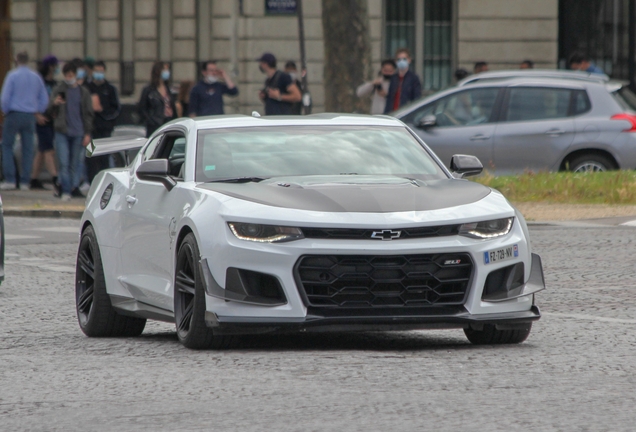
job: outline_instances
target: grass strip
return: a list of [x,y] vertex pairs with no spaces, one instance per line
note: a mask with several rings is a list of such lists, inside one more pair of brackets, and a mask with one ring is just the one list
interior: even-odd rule
[[617,171],[590,173],[583,173],[561,172],[556,173],[540,172],[528,172],[514,176],[495,176],[487,172],[480,176],[472,179],[477,182],[498,190],[504,194],[510,201],[519,202],[539,202],[577,204],[600,204],[631,205],[636,204],[636,171],[621,170]]

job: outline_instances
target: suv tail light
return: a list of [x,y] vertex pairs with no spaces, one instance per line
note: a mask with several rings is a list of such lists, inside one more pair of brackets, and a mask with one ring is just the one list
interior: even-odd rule
[[631,125],[632,126],[628,129],[623,130],[623,132],[636,132],[636,114],[621,113],[621,114],[612,115],[611,120],[623,120],[628,121]]

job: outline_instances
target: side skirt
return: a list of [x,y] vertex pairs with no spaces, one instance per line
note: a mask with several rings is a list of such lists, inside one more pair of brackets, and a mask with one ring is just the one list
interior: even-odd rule
[[122,315],[149,319],[154,320],[162,321],[170,323],[174,323],[174,315],[172,311],[162,309],[141,302],[133,298],[125,297],[114,295],[109,295],[113,307],[118,313]]

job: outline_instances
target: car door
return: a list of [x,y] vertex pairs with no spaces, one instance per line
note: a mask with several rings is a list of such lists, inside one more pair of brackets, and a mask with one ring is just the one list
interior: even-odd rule
[[[414,130],[438,156],[446,166],[449,166],[451,158],[454,154],[467,154],[477,156],[486,168],[492,162],[495,125],[493,121],[497,114],[501,87],[481,87],[469,89],[463,89],[432,102],[405,116],[402,120]],[[422,119],[435,115],[435,126],[422,126]]]
[[497,173],[520,172],[527,170],[535,171],[557,169],[560,157],[573,141],[575,133],[574,121],[571,116],[574,95],[576,90],[565,88],[521,86],[507,88],[500,119],[496,126],[494,150],[494,166]]
[[[122,281],[138,301],[167,310],[173,310],[172,290],[173,280],[173,258],[172,241],[175,235],[176,225],[186,206],[186,198],[178,184],[170,191],[160,182],[140,180],[133,174],[130,183],[130,188],[126,197],[127,208],[124,212],[123,221],[123,233],[122,256],[124,275]],[[178,131],[171,131],[158,138],[158,142],[152,142],[140,158],[135,169],[143,162],[150,159],[168,159],[170,163],[170,173],[177,182],[181,181],[180,175],[185,162],[186,144],[185,133]]]

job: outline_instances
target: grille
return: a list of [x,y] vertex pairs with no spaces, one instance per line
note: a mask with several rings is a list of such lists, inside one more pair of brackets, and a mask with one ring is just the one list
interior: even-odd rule
[[473,264],[469,255],[464,253],[457,254],[432,254],[385,256],[337,255],[300,257],[296,267],[296,276],[307,306],[318,307],[347,308],[418,307],[433,305],[460,305],[464,303],[473,269]]
[[[364,240],[371,239],[374,232],[382,232],[382,229],[372,230],[374,229],[347,229],[337,228],[333,229],[329,228],[301,228],[303,233],[306,238],[324,239],[341,239]],[[392,231],[401,231],[399,239],[435,237],[457,235],[459,232],[460,225],[447,225],[445,226],[424,227],[400,229],[395,229]]]

